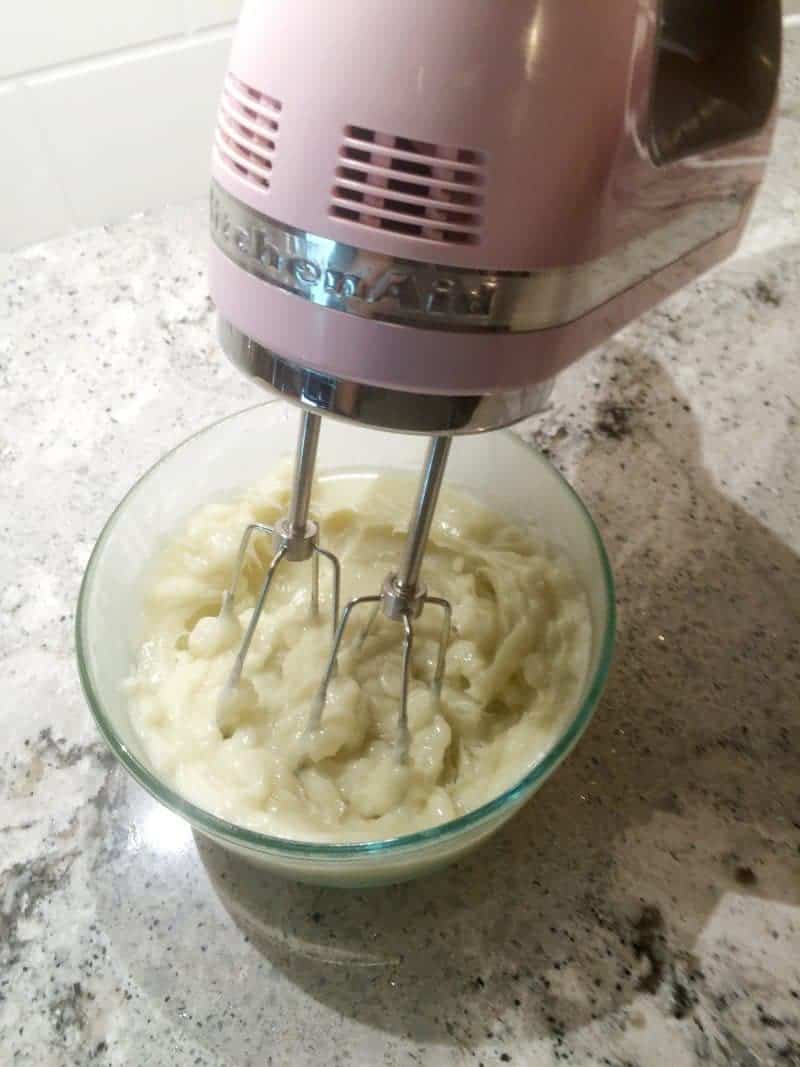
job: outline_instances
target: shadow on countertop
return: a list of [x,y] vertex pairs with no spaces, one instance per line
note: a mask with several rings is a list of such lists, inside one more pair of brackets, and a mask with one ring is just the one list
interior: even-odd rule
[[574,484],[598,516],[614,564],[620,608],[618,647],[611,679],[594,721],[573,755],[526,808],[477,853],[448,870],[416,883],[355,893],[293,885],[250,868],[199,837],[199,854],[224,907],[266,959],[311,996],[344,1015],[416,1041],[474,1048],[494,1040],[499,1056],[512,1055],[520,1040],[549,1036],[558,1044],[583,1025],[615,1011],[643,992],[655,996],[667,1017],[705,1019],[694,1035],[698,1053],[741,1064],[760,1047],[798,1050],[797,1007],[785,1031],[768,1022],[761,1038],[748,1030],[756,1008],[745,989],[731,1008],[723,974],[709,972],[699,940],[727,890],[798,904],[797,856],[800,839],[797,694],[800,689],[800,560],[774,534],[720,491],[704,468],[697,420],[665,371],[641,351],[610,345],[610,380],[601,385],[608,399],[587,441]]

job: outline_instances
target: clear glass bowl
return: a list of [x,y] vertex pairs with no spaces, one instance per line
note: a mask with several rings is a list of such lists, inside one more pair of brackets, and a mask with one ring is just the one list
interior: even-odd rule
[[[552,747],[519,782],[483,806],[451,822],[405,836],[376,842],[338,845],[294,841],[250,831],[219,818],[184,799],[151,769],[130,721],[121,682],[130,672],[141,633],[140,593],[143,571],[161,544],[196,509],[211,499],[257,483],[280,457],[293,452],[298,418],[296,410],[272,401],[223,419],[185,441],[144,475],[119,504],[103,530],[88,563],[79,598],[76,625],[78,663],[83,688],[99,729],[115,756],[136,781],[166,807],[189,821],[198,832],[284,876],[319,884],[361,886],[411,879],[448,863],[477,846],[509,819],[558,766],[586,728],[603,689],[612,656],[615,622],[613,579],[603,543],[586,508],[570,486],[539,453],[508,432],[456,438],[448,462],[447,479],[512,519],[534,523],[570,557],[588,593],[593,626],[590,666],[581,699],[565,718],[565,728]],[[322,427],[319,473],[365,467],[420,472],[427,442],[424,438],[387,434],[327,419]]]

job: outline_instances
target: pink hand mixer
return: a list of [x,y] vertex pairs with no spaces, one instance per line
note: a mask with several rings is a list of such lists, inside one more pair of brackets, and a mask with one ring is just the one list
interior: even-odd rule
[[[276,527],[254,525],[244,532],[235,574],[221,611],[231,611],[242,562],[252,535],[270,535],[275,548],[225,692],[235,689],[276,569],[283,562],[312,561],[311,610],[319,611],[319,558],[331,565],[333,644],[309,726],[318,726],[348,620],[359,604],[374,605],[362,639],[379,613],[403,625],[402,685],[397,746],[402,759],[408,751],[407,700],[414,621],[427,604],[442,610],[443,626],[433,686],[441,685],[451,614],[447,601],[428,594],[419,573],[453,436],[505,427],[542,410],[558,371],[735,249],[761,182],[774,126],[781,47],[781,0],[341,0],[245,0],[223,88],[213,150],[210,282],[223,349],[242,371],[302,409],[290,512]],[[339,615],[340,563],[321,545],[309,508],[322,415],[431,438],[402,561],[375,595],[353,599]]]

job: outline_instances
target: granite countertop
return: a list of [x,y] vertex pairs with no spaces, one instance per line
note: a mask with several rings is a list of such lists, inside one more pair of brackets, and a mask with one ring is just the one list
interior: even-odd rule
[[746,240],[736,258],[643,319],[561,379],[551,410],[528,427],[592,508],[610,549],[619,589],[619,643],[613,675],[594,723],[574,754],[529,806],[475,856],[420,883],[359,894],[315,889],[253,875],[163,811],[116,767],[98,737],[78,685],[73,652],[73,616],[81,574],[103,521],[129,485],[168,448],[217,417],[252,403],[260,395],[228,366],[216,348],[204,274],[205,206],[178,208],[39,245],[2,261],[0,477],[0,722],[0,1060],[1,1064],[247,1067],[251,1065],[572,1064],[617,1067],[800,1064],[800,449],[800,111],[798,31],[793,29],[775,159]]

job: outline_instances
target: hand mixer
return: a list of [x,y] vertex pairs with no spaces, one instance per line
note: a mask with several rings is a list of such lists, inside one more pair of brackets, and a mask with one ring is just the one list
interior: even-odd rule
[[[781,44],[781,0],[444,0],[271,0],[245,0],[222,93],[213,152],[210,283],[223,349],[243,372],[303,409],[291,510],[278,527],[245,530],[237,571],[222,608],[230,611],[249,538],[261,531],[273,537],[274,551],[228,686],[236,685],[276,569],[283,562],[312,560],[312,611],[318,603],[317,563],[321,555],[333,565],[333,646],[309,726],[318,727],[348,620],[361,603],[374,606],[362,638],[379,612],[404,627],[398,751],[408,753],[407,702],[414,621],[427,604],[443,610],[443,625],[433,687],[441,686],[450,622],[450,604],[426,593],[420,570],[452,436],[503,428],[542,409],[559,370],[735,249],[762,178],[774,124]],[[339,566],[307,516],[322,415],[431,438],[403,561],[375,594],[349,602],[339,620]]]

